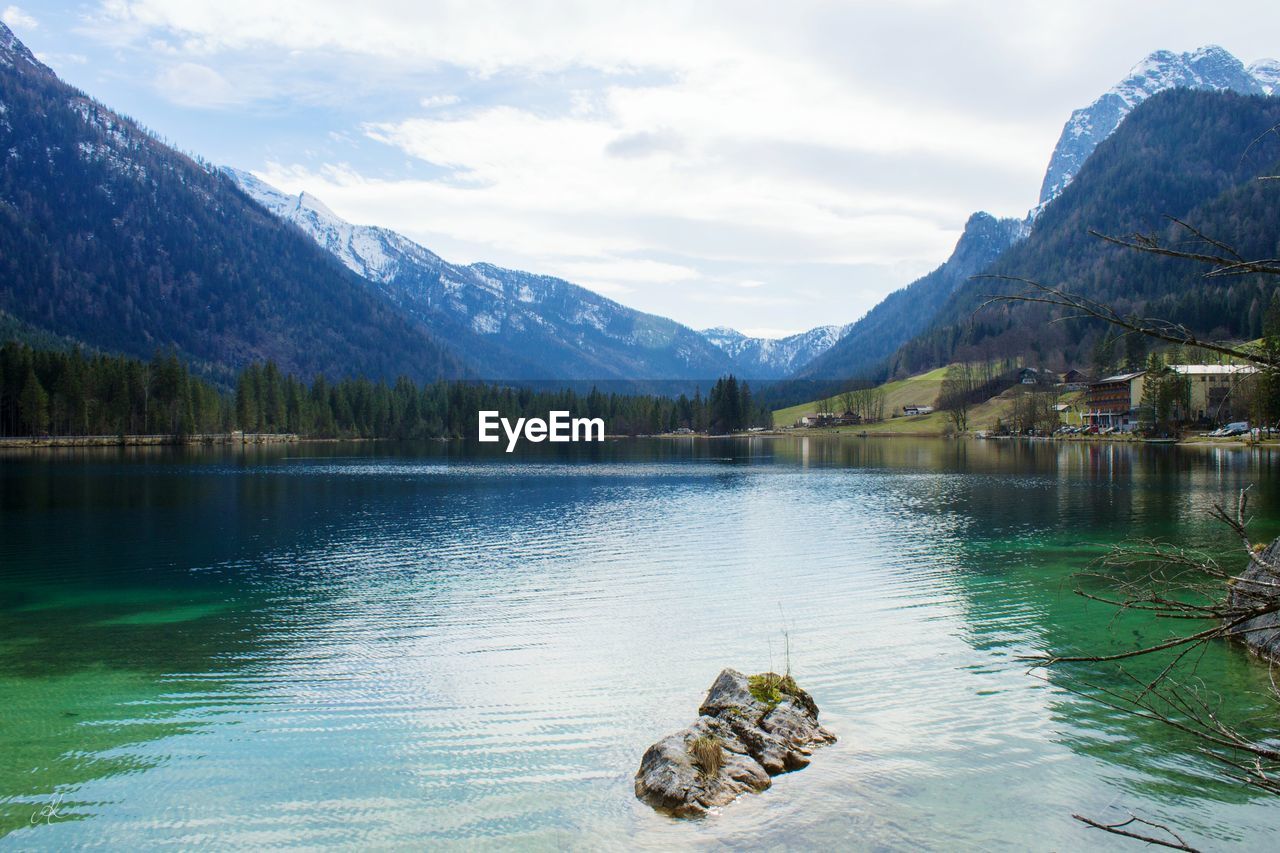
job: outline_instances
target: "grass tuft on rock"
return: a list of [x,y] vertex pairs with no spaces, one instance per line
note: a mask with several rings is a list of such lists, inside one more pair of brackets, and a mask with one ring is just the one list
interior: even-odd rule
[[713,778],[718,775],[724,763],[723,746],[719,738],[714,735],[701,735],[690,743],[689,752],[693,762],[700,770],[703,776],[707,778]]
[[771,709],[788,697],[799,695],[800,689],[791,675],[780,675],[771,671],[750,676],[748,680],[748,686],[753,698],[765,704]]

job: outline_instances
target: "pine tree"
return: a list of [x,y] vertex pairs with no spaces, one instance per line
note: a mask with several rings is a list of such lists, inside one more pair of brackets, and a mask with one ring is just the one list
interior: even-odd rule
[[34,367],[29,366],[19,400],[19,406],[23,423],[28,433],[32,435],[42,435],[48,431],[48,398],[46,392],[35,373]]

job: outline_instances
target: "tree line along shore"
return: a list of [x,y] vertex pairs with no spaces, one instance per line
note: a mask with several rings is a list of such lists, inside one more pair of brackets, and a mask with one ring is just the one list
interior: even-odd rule
[[755,399],[748,383],[727,375],[690,395],[627,394],[571,390],[539,391],[489,383],[443,380],[420,384],[405,376],[391,382],[358,377],[332,381],[320,374],[308,382],[281,371],[271,361],[247,365],[228,389],[199,376],[173,352],[159,352],[149,361],[85,351],[37,349],[12,340],[0,347],[0,440],[26,445],[61,446],[244,443],[306,439],[414,439],[475,437],[479,410],[495,410],[509,418],[541,416],[552,410],[567,410],[579,416],[604,418],[609,435],[650,435],[684,430],[727,433],[769,424],[772,413]]

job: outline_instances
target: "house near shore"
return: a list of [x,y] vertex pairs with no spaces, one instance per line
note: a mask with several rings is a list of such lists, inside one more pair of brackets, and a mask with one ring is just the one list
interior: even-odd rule
[[835,420],[835,414],[831,412],[817,412],[802,415],[796,422],[796,427],[820,427],[833,425]]
[[903,405],[902,410],[903,416],[929,415],[934,411],[934,407],[926,405]]
[[1065,391],[1074,391],[1085,390],[1091,382],[1090,377],[1076,369],[1069,369],[1061,375],[1061,388]]
[[861,416],[851,411],[847,411],[842,414],[837,414],[833,412],[820,412],[803,415],[796,422],[796,427],[828,427],[854,425],[862,423]]
[[1232,392],[1243,383],[1252,379],[1259,369],[1251,365],[1170,365],[1171,370],[1186,377],[1189,381],[1189,418],[1198,421],[1219,421],[1224,419],[1229,412]]
[[1104,429],[1112,429],[1124,432],[1131,432],[1138,424],[1138,410],[1142,396],[1142,381],[1146,371],[1136,371],[1105,377],[1089,385],[1086,394],[1086,418],[1089,425]]
[[1026,385],[1053,385],[1058,383],[1059,378],[1057,374],[1045,369],[1030,367],[1024,367],[1018,370],[1016,377],[1019,384]]
[[[1188,411],[1182,414],[1187,420],[1216,422],[1221,421],[1229,414],[1231,395],[1234,389],[1257,373],[1257,368],[1250,365],[1169,365],[1170,370],[1185,377],[1188,382]],[[1146,371],[1136,371],[1107,377],[1091,384],[1087,388],[1085,417],[1090,425],[1127,432],[1136,428],[1139,422],[1139,411],[1143,401],[1143,388]]]

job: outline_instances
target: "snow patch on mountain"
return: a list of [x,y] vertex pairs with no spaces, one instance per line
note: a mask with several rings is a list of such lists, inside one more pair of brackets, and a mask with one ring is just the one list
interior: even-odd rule
[[473,329],[477,332],[483,334],[495,334],[501,331],[502,325],[500,320],[492,315],[482,313],[474,316],[471,324]]
[[1134,66],[1126,77],[1088,106],[1074,111],[1066,123],[1052,155],[1043,182],[1038,205],[1028,215],[1032,221],[1045,206],[1063,191],[1098,144],[1108,137],[1137,105],[1158,92],[1173,88],[1186,88],[1204,90],[1228,90],[1248,95],[1273,95],[1280,80],[1280,63],[1270,59],[1260,60],[1247,68],[1233,55],[1221,47],[1211,45],[1180,54],[1165,50],[1156,51]]

